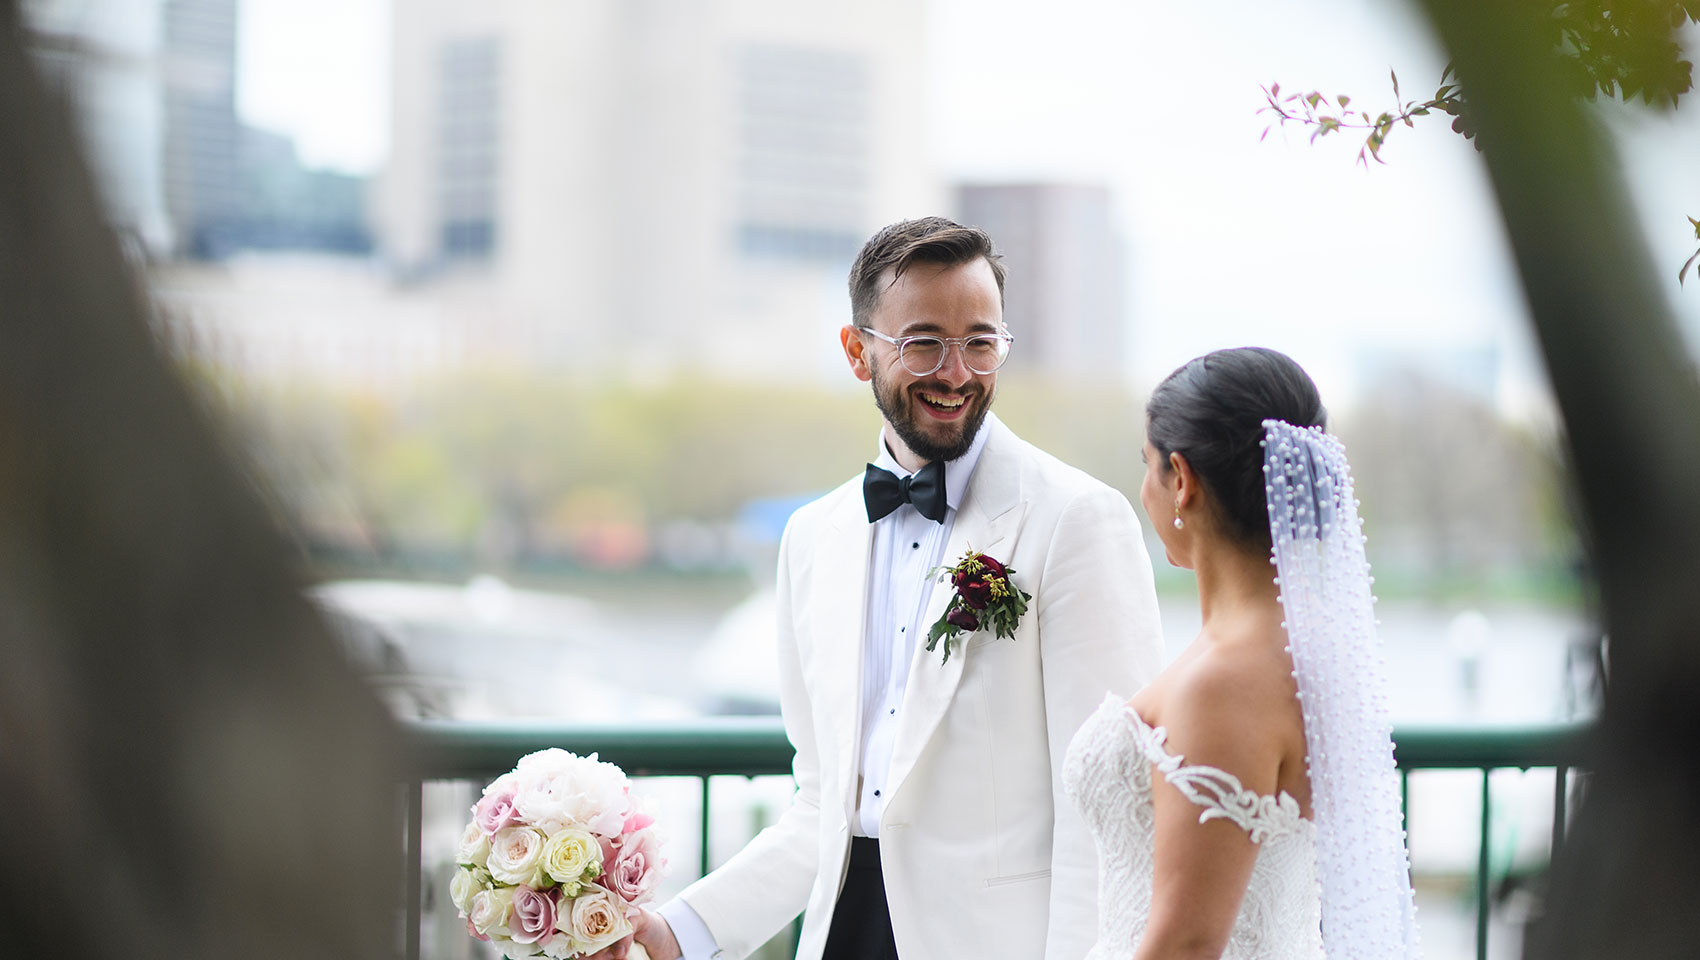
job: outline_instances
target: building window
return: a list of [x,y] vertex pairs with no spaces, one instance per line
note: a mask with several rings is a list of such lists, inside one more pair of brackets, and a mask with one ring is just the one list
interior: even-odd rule
[[494,252],[498,232],[496,215],[498,191],[500,112],[500,41],[494,37],[460,37],[446,40],[439,51],[438,151],[437,188],[440,254],[447,260],[486,259]]
[[751,44],[736,52],[738,157],[734,175],[738,215],[736,245],[747,257],[817,261],[848,261],[855,253],[864,232],[869,184],[869,76],[864,56],[847,52]]

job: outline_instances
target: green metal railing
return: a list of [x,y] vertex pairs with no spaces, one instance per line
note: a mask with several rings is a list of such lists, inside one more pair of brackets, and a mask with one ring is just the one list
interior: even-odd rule
[[[418,960],[420,950],[423,782],[439,780],[489,781],[511,769],[520,755],[555,746],[581,754],[595,753],[634,776],[683,776],[699,778],[701,794],[699,870],[710,870],[708,835],[712,775],[750,776],[790,774],[793,752],[777,717],[753,718],[711,718],[664,724],[612,726],[414,721],[407,724],[418,779],[407,786],[407,921],[405,938],[406,960]],[[1562,841],[1567,811],[1569,773],[1583,758],[1590,729],[1584,724],[1466,729],[1403,727],[1395,730],[1395,758],[1400,770],[1403,794],[1408,808],[1410,774],[1417,770],[1479,770],[1481,774],[1480,850],[1476,878],[1476,957],[1486,959],[1489,906],[1489,834],[1491,823],[1490,774],[1497,769],[1555,768],[1552,850],[1556,853]]]

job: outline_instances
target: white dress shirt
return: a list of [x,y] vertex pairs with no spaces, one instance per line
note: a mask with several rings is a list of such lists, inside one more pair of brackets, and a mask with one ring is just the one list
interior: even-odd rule
[[[945,464],[947,511],[943,522],[930,521],[908,502],[874,524],[870,549],[863,657],[857,815],[852,828],[853,835],[878,838],[880,818],[887,801],[887,777],[901,706],[915,649],[932,625],[920,622],[927,609],[935,579],[926,575],[945,561],[943,555],[961,500],[988,433],[982,426],[968,452]],[[891,455],[882,435],[879,455],[873,464],[901,478],[911,475]]]
[[[967,453],[945,464],[947,512],[942,523],[933,523],[907,502],[873,525],[867,581],[860,720],[859,791],[853,835],[878,838],[880,817],[885,807],[891,754],[915,647],[931,625],[920,622],[926,611],[934,581],[925,575],[945,561],[943,553],[969,480],[989,434],[989,423],[983,423]],[[677,897],[656,910],[668,923],[686,960],[709,960],[721,954],[707,926],[689,905]],[[875,465],[901,478],[913,474],[900,466],[890,452],[882,430]]]

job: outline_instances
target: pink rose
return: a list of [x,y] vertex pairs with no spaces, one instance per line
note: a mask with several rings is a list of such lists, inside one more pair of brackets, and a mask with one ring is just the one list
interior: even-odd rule
[[548,894],[523,885],[515,889],[509,924],[513,940],[520,943],[546,943],[555,934],[556,906],[552,897]]
[[469,916],[466,921],[468,932],[472,937],[480,941],[489,942],[491,938],[478,930]]
[[637,903],[649,899],[666,863],[660,856],[658,839],[653,831],[645,829],[624,836],[614,849],[612,859],[604,861],[604,874],[597,882],[628,903]]
[[475,805],[473,821],[486,836],[494,836],[496,832],[519,821],[514,805],[515,791],[509,790],[486,795]]
[[626,835],[631,834],[648,827],[654,823],[654,817],[646,813],[634,811],[628,815],[622,827],[621,834]]

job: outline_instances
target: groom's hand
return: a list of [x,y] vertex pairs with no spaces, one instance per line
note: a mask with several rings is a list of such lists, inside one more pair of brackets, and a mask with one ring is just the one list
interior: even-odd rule
[[639,908],[637,913],[629,917],[636,941],[645,951],[652,960],[679,960],[682,956],[682,950],[669,925],[664,917],[645,908]]

